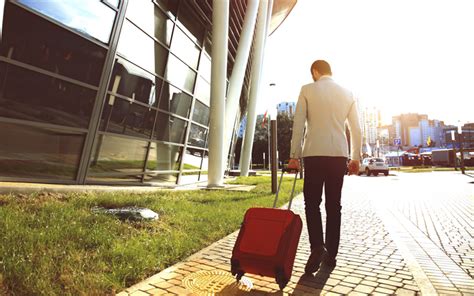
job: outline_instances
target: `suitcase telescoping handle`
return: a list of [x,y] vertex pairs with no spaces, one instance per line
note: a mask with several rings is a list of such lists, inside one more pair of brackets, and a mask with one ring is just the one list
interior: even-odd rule
[[[277,203],[278,197],[280,191],[284,173],[286,171],[290,172],[294,170],[283,168],[282,171],[279,183],[275,197],[274,203],[273,204],[273,208],[275,208]],[[291,209],[292,201],[293,200],[295,187],[298,174],[298,171],[296,171],[294,180],[293,184],[290,198],[288,206],[288,210],[290,210]]]

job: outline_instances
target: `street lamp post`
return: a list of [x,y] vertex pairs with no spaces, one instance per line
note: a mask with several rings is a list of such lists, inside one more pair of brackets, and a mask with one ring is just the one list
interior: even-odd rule
[[460,124],[458,127],[458,136],[460,148],[460,152],[461,164],[460,162],[461,170],[462,174],[465,174],[464,160],[463,149],[463,138],[462,127]]
[[[277,152],[277,111],[275,105],[269,109],[270,121],[270,135],[271,133],[270,142],[270,151],[271,171],[272,189],[272,193],[276,193],[277,189],[277,171],[278,167]],[[274,93],[273,91],[269,91],[272,96],[269,101],[271,102],[275,101],[273,97]],[[275,87],[276,83],[270,83],[270,90],[271,90]]]
[[455,131],[453,130],[451,130],[451,137],[453,150],[454,158],[454,168],[456,172],[457,170],[457,158],[456,147],[455,143],[456,145]]

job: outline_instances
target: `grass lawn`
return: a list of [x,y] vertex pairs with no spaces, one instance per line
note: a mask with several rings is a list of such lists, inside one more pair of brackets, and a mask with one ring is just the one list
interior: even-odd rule
[[[135,194],[126,193],[62,194],[0,195],[0,294],[29,295],[101,295],[112,294],[140,281],[181,260],[232,232],[238,229],[247,208],[257,206],[269,207],[274,203],[271,191],[270,177],[238,178],[234,183],[258,185],[252,192],[215,191],[169,191]],[[91,208],[95,206],[110,207],[131,206],[148,207],[160,214],[160,220],[152,222],[123,222],[112,216],[92,213]],[[293,180],[289,178],[284,181],[279,206],[288,200]],[[297,184],[297,192],[302,191],[302,179]]]

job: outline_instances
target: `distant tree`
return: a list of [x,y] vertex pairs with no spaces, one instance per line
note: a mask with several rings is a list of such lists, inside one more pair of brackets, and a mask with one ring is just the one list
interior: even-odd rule
[[277,140],[279,155],[279,161],[285,162],[289,160],[291,146],[291,142],[293,122],[293,117],[285,113],[280,113],[277,118]]
[[[282,113],[277,116],[277,142],[279,154],[279,160],[283,162],[288,161],[290,153],[293,121],[293,116],[290,116],[285,113]],[[270,123],[269,121],[262,125],[263,117],[259,116],[257,119],[256,123],[252,153],[252,164],[263,165],[263,153],[265,153],[265,164],[267,167],[269,158],[268,153],[268,131]],[[237,164],[240,160],[241,152],[241,148],[243,140],[242,138],[238,138],[236,142],[235,155],[235,161]]]

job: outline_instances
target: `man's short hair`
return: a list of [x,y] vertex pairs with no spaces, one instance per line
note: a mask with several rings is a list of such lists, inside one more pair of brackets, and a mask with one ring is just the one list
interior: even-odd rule
[[311,66],[311,73],[315,70],[322,75],[332,75],[331,67],[330,67],[329,63],[324,60],[316,60]]

